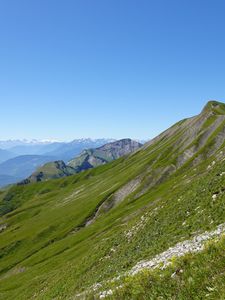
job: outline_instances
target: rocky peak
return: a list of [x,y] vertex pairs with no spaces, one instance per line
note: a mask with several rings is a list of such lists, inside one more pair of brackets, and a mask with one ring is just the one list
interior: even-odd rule
[[207,113],[219,115],[225,115],[225,104],[217,101],[215,100],[210,100],[210,102],[209,100],[203,109],[201,113],[202,114]]
[[50,165],[51,164],[56,165],[54,166],[58,169],[65,169],[66,167],[66,163],[65,165],[64,161],[60,160],[56,161],[55,161],[51,163],[48,164]]
[[122,139],[114,142],[108,143],[98,148],[94,149],[89,149],[82,152],[80,156],[76,157],[67,164],[79,171],[95,167],[106,163],[131,153],[139,149],[142,145],[142,144],[136,141],[126,138],[127,139]]

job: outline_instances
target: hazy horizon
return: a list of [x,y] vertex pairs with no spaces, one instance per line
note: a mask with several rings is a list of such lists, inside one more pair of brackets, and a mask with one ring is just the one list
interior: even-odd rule
[[[98,139],[117,140],[126,138],[130,138],[134,140],[145,142],[152,139],[161,133],[165,130],[172,126],[177,122],[178,122],[183,119],[195,116],[195,115],[199,114],[204,107],[207,103],[209,101],[213,99],[210,99],[204,103],[203,104],[201,108],[197,112],[185,117],[185,116],[181,119],[175,119],[174,122],[169,124],[165,127],[157,130],[157,128],[151,128],[151,134],[150,136],[140,137],[136,137],[131,135],[123,136],[94,136],[82,136],[84,135],[79,136],[75,136],[65,139],[67,138],[49,137],[44,136],[40,137],[36,137],[30,136],[31,137],[18,136],[14,136],[3,138],[1,138],[2,135],[0,134],[0,141],[15,141],[17,140],[27,142],[36,142],[34,141],[41,142],[47,142],[51,143],[56,142],[63,142],[67,143],[72,141],[75,140],[83,140],[87,139],[98,140]],[[153,116],[156,117],[157,119],[157,116]]]

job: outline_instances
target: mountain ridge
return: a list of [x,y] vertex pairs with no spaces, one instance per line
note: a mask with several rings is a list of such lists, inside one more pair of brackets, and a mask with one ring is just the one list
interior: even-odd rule
[[[35,171],[36,167],[40,167],[43,163],[49,161],[44,159],[44,157],[52,157],[51,161],[62,160],[68,160],[79,154],[82,150],[88,147],[97,147],[103,145],[105,142],[113,140],[111,139],[77,139],[67,143],[65,142],[59,142],[41,141],[33,140],[29,141],[25,140],[16,140],[0,141],[0,145],[8,149],[0,151],[0,162],[5,163],[5,165],[9,164],[8,169],[4,168],[5,172],[1,172],[5,177],[1,175],[0,182],[0,186],[4,186],[6,181],[9,184],[15,183],[16,181],[21,180],[25,178]],[[27,164],[30,156],[32,155],[38,155],[40,159],[40,163],[33,165],[32,161],[30,162],[29,169]],[[27,157],[26,169],[30,171],[25,171],[25,165],[20,164],[20,160],[25,156]],[[10,165],[10,161],[6,162],[9,159],[14,159],[14,166]],[[17,168],[18,170],[17,174],[12,174],[12,169],[14,169]],[[10,175],[12,180],[10,182]],[[16,165],[17,160],[18,164]]]
[[[140,148],[142,144],[128,138],[127,139],[123,139],[116,141],[108,143],[95,149],[91,149],[83,150],[83,152],[79,155],[81,156],[76,157],[68,162],[68,165],[74,168],[80,168],[83,170],[98,166],[99,165],[112,161],[120,157],[133,152]],[[87,165],[82,168],[82,164],[87,164]]]
[[0,163],[4,162],[5,161],[14,157],[15,155],[11,152],[7,150],[1,149],[0,150]]
[[108,163],[120,157],[128,154],[140,148],[143,145],[139,143],[130,139],[123,139],[117,141],[111,142],[97,148],[90,148],[92,149],[83,150],[81,154],[66,164],[62,161],[55,161],[49,162],[40,167],[26,179],[18,183],[19,185],[32,183],[33,182],[40,182],[40,181],[63,177],[72,175],[88,169],[94,168],[103,164]]
[[212,112],[216,114],[220,114],[225,115],[225,104],[216,100],[209,100],[205,106],[204,107],[201,113]]
[[[34,155],[23,155],[21,156],[17,156],[10,159],[0,164],[0,175],[3,176],[5,175],[9,179],[8,183],[15,183],[15,180],[21,180],[26,177],[30,175],[36,168],[36,167],[45,163],[52,160],[53,158],[48,156]],[[10,176],[15,179],[10,182]],[[1,187],[3,181],[1,182],[0,180],[0,185]]]
[[[189,254],[181,261],[175,257],[168,269],[155,271],[150,274],[145,272],[138,275],[140,282],[133,278],[123,281],[120,275],[136,266],[141,261],[149,261],[179,243],[189,240],[206,232],[214,232],[225,220],[224,162],[225,158],[225,119],[220,104],[215,111],[205,112],[177,123],[143,146],[140,150],[98,167],[67,177],[29,185],[15,186],[0,194],[0,225],[3,229],[0,235],[1,252],[0,267],[1,271],[0,290],[2,296],[5,300],[16,298],[20,300],[35,297],[39,299],[72,299],[93,286],[97,287],[101,282],[108,282],[104,290],[114,289],[112,278],[120,278],[119,284],[125,288],[109,296],[114,299],[141,299],[143,295],[175,298],[179,295],[185,299],[189,296],[199,294],[203,300],[210,294],[211,299],[219,299],[218,295],[225,295],[223,268],[224,254],[222,241],[212,241],[213,245],[200,254]],[[99,299],[99,292],[94,290],[84,299]]]

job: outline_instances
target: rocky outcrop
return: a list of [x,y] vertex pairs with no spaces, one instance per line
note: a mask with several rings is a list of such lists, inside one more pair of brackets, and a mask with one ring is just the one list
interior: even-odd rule
[[174,257],[178,257],[183,256],[188,253],[192,253],[202,251],[204,248],[204,244],[206,241],[211,239],[217,236],[219,236],[225,233],[225,223],[224,223],[220,225],[213,231],[205,232],[189,240],[186,240],[177,244],[173,247],[171,247],[167,250],[160,254],[156,256],[152,259],[148,261],[144,261],[140,262],[133,267],[130,272],[127,273],[130,275],[134,275],[143,270],[144,269],[150,269],[159,268],[163,269],[169,265],[171,264],[171,259]]
[[219,237],[225,234],[225,223],[218,225],[215,230],[211,231],[207,231],[203,233],[193,237],[192,239],[181,242],[161,253],[157,255],[150,260],[142,261],[138,263],[129,271],[122,274],[117,277],[107,281],[107,283],[111,283],[114,287],[114,289],[104,290],[106,291],[100,291],[102,287],[106,282],[100,283],[97,284],[89,288],[89,290],[75,296],[75,299],[85,299],[86,294],[92,291],[96,293],[100,299],[106,298],[108,296],[113,295],[114,291],[119,289],[123,287],[123,285],[116,286],[116,283],[122,278],[129,276],[133,276],[145,269],[154,269],[158,268],[162,270],[169,266],[171,263],[172,259],[177,258],[189,253],[194,253],[199,252],[203,250],[206,242],[216,237]]
[[85,150],[77,157],[70,161],[69,161],[68,165],[73,168],[78,172],[88,169],[110,162],[123,156],[131,153],[137,150],[141,147],[142,147],[142,144],[133,140],[129,139],[122,139],[105,145],[95,149],[91,149]]
[[61,160],[48,163],[38,168],[32,175],[25,179],[19,182],[18,185],[22,185],[31,183],[36,182],[45,181],[50,179],[54,179],[72,175],[88,169],[96,167],[112,161],[123,156],[133,152],[140,148],[142,144],[137,142],[130,139],[123,139],[117,141],[106,144],[98,148],[85,150],[77,157],[76,157],[67,164],[66,164]]

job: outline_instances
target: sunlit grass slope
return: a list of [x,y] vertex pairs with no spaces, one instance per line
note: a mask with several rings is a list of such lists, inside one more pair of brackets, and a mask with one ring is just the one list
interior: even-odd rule
[[[61,179],[21,186],[14,186],[9,190],[1,193],[0,210],[2,216],[0,222],[2,229],[0,233],[0,299],[69,299],[96,283],[112,278],[129,269],[142,259],[148,259],[163,251],[177,243],[225,222],[225,154],[224,144],[225,140],[225,117],[222,103],[210,102],[200,115],[181,121],[133,154],[119,159],[103,166]],[[211,198],[216,193],[216,199]]]

